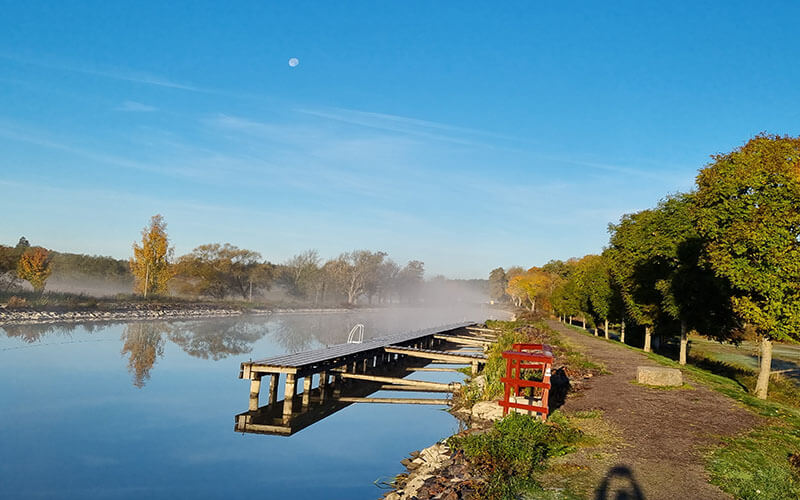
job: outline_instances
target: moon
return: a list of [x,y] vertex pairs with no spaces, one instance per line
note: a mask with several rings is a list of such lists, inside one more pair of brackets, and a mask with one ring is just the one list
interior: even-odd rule
[[299,59],[295,57],[293,57],[288,60],[289,67],[295,67],[299,65]]

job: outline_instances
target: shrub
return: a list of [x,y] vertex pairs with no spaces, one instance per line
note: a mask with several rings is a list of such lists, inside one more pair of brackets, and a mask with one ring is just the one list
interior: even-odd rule
[[559,412],[554,412],[548,422],[542,422],[532,417],[520,414],[512,413],[495,424],[488,432],[454,436],[447,442],[451,448],[462,452],[472,465],[487,477],[484,494],[490,498],[514,498],[519,492],[537,488],[537,484],[534,478],[534,473],[544,468],[547,460],[552,457],[560,456],[573,451],[581,436],[581,432],[570,426]]
[[8,299],[7,304],[7,308],[11,309],[18,308],[23,308],[27,307],[28,303],[26,299],[17,296],[13,296]]

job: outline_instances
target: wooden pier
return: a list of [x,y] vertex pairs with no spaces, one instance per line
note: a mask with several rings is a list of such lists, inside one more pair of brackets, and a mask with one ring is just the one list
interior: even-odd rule
[[[368,398],[367,396],[379,390],[451,393],[461,386],[457,383],[447,384],[404,378],[411,372],[421,369],[432,363],[443,363],[470,366],[473,374],[477,374],[486,360],[485,354],[473,350],[460,352],[453,349],[488,346],[490,341],[483,331],[480,335],[468,330],[475,323],[462,323],[368,340],[362,343],[341,344],[315,350],[242,363],[239,377],[250,380],[249,410],[236,416],[236,431],[289,435],[353,403],[381,403],[444,404],[447,400],[412,397]],[[270,379],[266,405],[260,406],[262,381],[266,375]],[[283,399],[278,401],[280,385],[283,384]],[[427,371],[443,371],[448,369],[428,367]]]

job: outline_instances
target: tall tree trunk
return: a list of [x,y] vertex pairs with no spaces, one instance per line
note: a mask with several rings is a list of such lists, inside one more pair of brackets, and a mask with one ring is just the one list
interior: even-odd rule
[[581,318],[582,323],[582,327],[585,331],[587,329],[586,324],[586,320],[585,316],[582,316],[582,320]]
[[772,354],[772,341],[766,336],[762,338],[761,345],[761,360],[759,373],[755,390],[756,396],[760,399],[767,399],[768,387],[771,372]]
[[571,314],[569,317],[569,324],[572,325],[573,323],[573,317]]
[[681,337],[680,342],[679,365],[686,365],[687,361],[688,332],[685,320],[681,320]]
[[644,351],[647,352],[651,352],[651,327],[649,326],[645,326],[645,332]]
[[597,325],[595,325],[594,332],[593,331],[594,335],[595,336],[599,336],[599,334],[598,330]]
[[608,328],[609,328],[608,324],[608,320],[607,317],[604,321],[604,335],[606,339],[609,339],[609,332]]
[[621,321],[620,336],[620,342],[624,344],[625,342],[625,326],[626,328],[625,321],[623,320]]

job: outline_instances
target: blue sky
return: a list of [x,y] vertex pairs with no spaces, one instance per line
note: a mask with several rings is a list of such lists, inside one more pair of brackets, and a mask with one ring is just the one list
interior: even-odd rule
[[328,257],[356,248],[383,250],[399,262],[421,258],[430,274],[483,278],[496,265],[540,265],[548,260],[599,252],[607,241],[607,225],[626,213],[650,207],[670,192],[690,189],[695,175],[712,154],[732,150],[760,131],[800,135],[800,38],[796,25],[800,4],[775,2],[755,8],[751,2],[573,2],[548,5],[534,2],[168,2],[0,2],[0,243],[15,243],[20,236],[53,249],[128,258],[131,245],[152,214],[164,214],[178,255],[207,242],[228,242],[258,251],[275,263],[311,247]]

